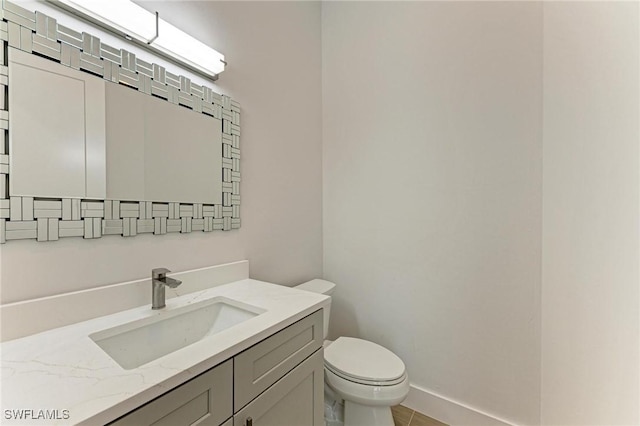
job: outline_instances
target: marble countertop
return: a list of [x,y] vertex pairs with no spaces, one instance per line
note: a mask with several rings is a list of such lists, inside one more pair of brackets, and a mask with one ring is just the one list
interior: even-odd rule
[[[246,279],[167,300],[165,309],[153,312],[148,305],[5,342],[0,345],[1,370],[0,377],[1,424],[71,424],[102,425],[114,420],[171,389],[187,381],[320,308],[328,297],[251,279]],[[169,311],[218,296],[226,297],[264,309],[264,313],[200,341],[134,369],[124,370],[88,337],[92,333],[140,319],[163,314]],[[19,415],[29,417],[22,420],[15,419]]]

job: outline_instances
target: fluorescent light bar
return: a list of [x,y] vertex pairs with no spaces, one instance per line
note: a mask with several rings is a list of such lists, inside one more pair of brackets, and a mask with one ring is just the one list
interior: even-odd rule
[[58,2],[71,8],[138,41],[146,43],[153,39],[156,35],[156,15],[135,4],[129,0],[58,0]]
[[203,75],[214,79],[225,69],[224,55],[213,49],[191,36],[129,0],[48,0],[68,10],[71,9],[81,16],[128,37],[148,47],[152,50],[170,58]]
[[191,36],[165,21],[160,18],[159,23],[158,37],[150,44],[164,53],[172,56],[208,74],[218,74],[224,71],[225,64],[223,55]]

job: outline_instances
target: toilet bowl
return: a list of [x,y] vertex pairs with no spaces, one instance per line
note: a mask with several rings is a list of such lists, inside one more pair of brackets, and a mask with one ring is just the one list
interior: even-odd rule
[[[403,362],[397,355],[380,345],[366,340],[349,337],[340,337],[334,341],[324,341],[324,370],[326,395],[334,395],[344,400],[344,426],[394,426],[390,407],[403,401],[409,393],[409,379]],[[336,284],[323,280],[316,279],[297,286],[298,289],[329,295],[333,292]],[[324,308],[324,335],[326,339],[328,329],[330,310],[330,299]]]

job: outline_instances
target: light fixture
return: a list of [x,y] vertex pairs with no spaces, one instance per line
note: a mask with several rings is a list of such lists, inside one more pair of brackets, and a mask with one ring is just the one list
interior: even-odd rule
[[164,53],[176,57],[181,61],[204,72],[218,74],[224,71],[225,64],[223,55],[196,39],[190,36],[174,26],[163,20],[158,17],[158,37],[150,44]]
[[218,75],[224,70],[226,63],[222,54],[160,18],[157,13],[153,14],[129,0],[47,0],[53,4],[137,43],[178,63],[208,78],[216,80]]

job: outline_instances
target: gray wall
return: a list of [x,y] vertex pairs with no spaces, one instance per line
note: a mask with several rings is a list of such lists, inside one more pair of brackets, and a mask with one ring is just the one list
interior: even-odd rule
[[640,423],[639,360],[639,250],[640,14],[638,2],[484,2],[342,3],[323,3],[324,275],[339,284],[335,300],[332,334],[356,334],[389,346],[406,361],[413,385],[430,395],[518,424],[571,425]]
[[638,2],[553,2],[544,4],[544,95],[542,345],[542,423],[550,425],[640,425],[640,373],[639,369],[640,327],[639,225],[640,89],[640,10]]
[[542,4],[527,2],[464,2],[368,3],[327,2],[323,4],[324,276],[338,284],[332,316],[332,334],[360,335],[391,348],[406,362],[412,384],[520,424],[539,424],[541,218]]

